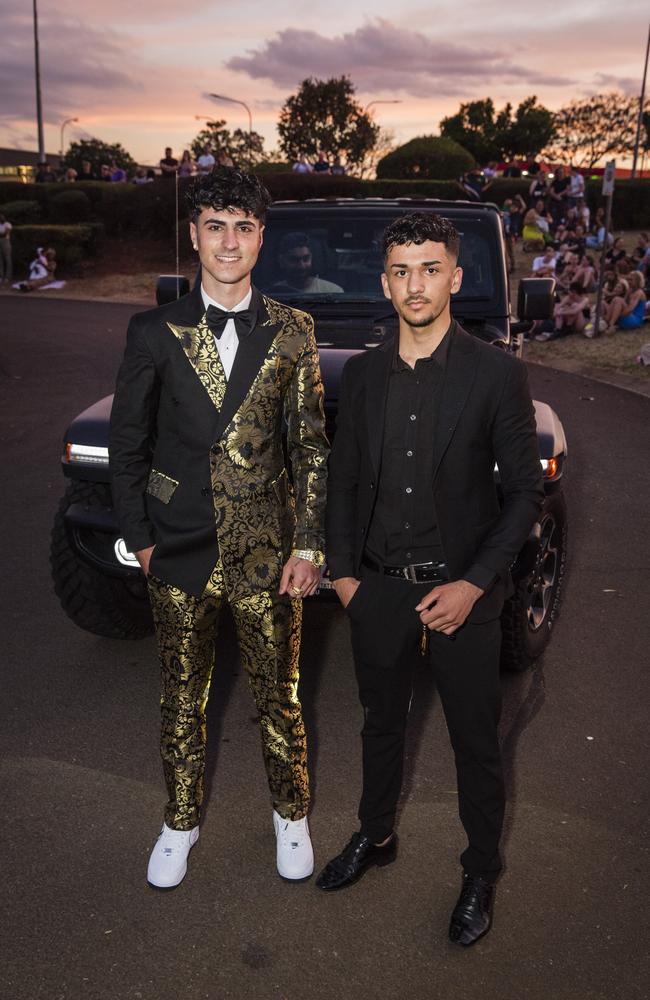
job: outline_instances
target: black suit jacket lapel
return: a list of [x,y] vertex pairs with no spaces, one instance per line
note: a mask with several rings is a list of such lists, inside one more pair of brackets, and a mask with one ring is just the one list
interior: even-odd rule
[[256,326],[248,336],[240,337],[232,369],[229,377],[216,428],[216,439],[221,436],[246,397],[261,368],[262,363],[268,352],[272,343],[280,328],[280,324],[271,322],[262,295],[254,288],[250,307],[257,312]]
[[366,416],[370,449],[370,459],[376,476],[378,476],[381,460],[381,452],[383,440],[385,411],[389,380],[395,347],[395,337],[372,349],[368,367],[366,395]]
[[443,457],[450,443],[462,412],[466,404],[473,385],[477,369],[478,353],[473,338],[454,322],[445,371],[434,442],[434,465],[433,474],[436,475]]

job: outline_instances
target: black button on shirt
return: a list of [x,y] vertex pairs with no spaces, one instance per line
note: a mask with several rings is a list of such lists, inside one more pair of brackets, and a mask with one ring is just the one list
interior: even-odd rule
[[413,369],[399,356],[399,338],[396,339],[395,352],[388,387],[380,474],[377,486],[377,499],[367,537],[366,551],[374,560],[387,565],[401,565],[444,559],[436,519],[433,489],[433,450],[438,411],[450,339],[451,326],[440,344],[429,357],[417,360]]

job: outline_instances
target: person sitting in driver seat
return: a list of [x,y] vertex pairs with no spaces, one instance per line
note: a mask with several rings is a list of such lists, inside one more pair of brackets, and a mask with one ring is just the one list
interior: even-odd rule
[[274,285],[274,290],[298,291],[302,293],[338,293],[343,292],[343,287],[320,277],[314,273],[312,248],[310,239],[306,234],[299,232],[293,232],[285,235],[280,242],[278,250],[278,263],[285,278]]

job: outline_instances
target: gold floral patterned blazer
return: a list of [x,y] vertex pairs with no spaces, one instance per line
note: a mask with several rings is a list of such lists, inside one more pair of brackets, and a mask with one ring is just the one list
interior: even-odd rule
[[[123,536],[132,552],[155,544],[150,573],[199,597],[220,556],[231,601],[277,586],[291,548],[322,549],[328,445],[324,430],[323,389],[311,316],[270,299],[253,289],[251,308],[257,311],[257,322],[250,336],[241,337],[230,377],[226,380],[198,288],[178,301],[134,316],[129,325],[125,354],[118,375],[112,410],[109,448],[113,501]],[[287,475],[283,438],[284,429],[292,482]]]

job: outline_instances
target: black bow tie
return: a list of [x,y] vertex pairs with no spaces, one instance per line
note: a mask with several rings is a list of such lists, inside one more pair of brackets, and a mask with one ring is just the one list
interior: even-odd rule
[[247,336],[252,332],[256,321],[256,314],[254,310],[250,309],[245,309],[237,312],[225,311],[211,304],[207,307],[206,315],[207,323],[209,328],[216,338],[220,339],[228,320],[233,318],[238,337]]

